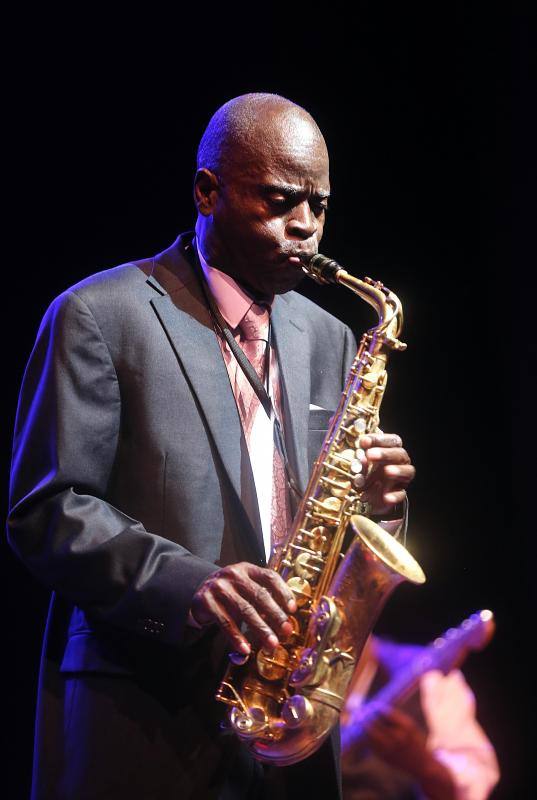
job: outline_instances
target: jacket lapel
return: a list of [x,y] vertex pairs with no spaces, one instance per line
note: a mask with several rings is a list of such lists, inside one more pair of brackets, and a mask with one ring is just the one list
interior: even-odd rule
[[[183,235],[171,248],[154,259],[154,267],[147,281],[160,293],[150,301],[188,380],[236,496],[240,500],[245,491],[241,489],[241,449],[242,429],[227,371],[199,282],[187,258],[188,250],[193,244]],[[255,511],[250,510],[246,515],[255,533],[256,551],[260,561],[264,561],[262,536]]]
[[289,451],[289,457],[300,487],[303,493],[309,480],[307,454],[310,385],[310,343],[306,331],[306,323],[302,315],[297,312],[288,296],[280,295],[275,298],[271,315],[285,406],[284,413],[284,422],[285,436]]

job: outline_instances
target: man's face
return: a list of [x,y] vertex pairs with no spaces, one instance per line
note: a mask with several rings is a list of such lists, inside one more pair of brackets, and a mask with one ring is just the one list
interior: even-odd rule
[[328,158],[324,141],[306,120],[295,120],[287,123],[280,121],[267,126],[266,136],[261,140],[254,154],[246,152],[243,159],[240,153],[218,178],[218,188],[208,231],[209,252],[204,253],[210,263],[229,274],[256,294],[269,295],[288,291],[296,286],[303,276],[298,255],[316,253],[322,236],[329,191],[329,177]]

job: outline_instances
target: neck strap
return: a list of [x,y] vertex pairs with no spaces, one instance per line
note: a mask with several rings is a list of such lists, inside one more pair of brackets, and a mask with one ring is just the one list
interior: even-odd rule
[[[217,306],[206,280],[206,278],[200,263],[196,243],[193,242],[192,249],[194,251],[195,271],[197,275],[215,327],[226,340],[234,356],[257,396],[266,414],[274,423],[274,442],[282,459],[289,486],[299,500],[302,496],[289,463],[283,433],[279,419],[271,399],[266,389],[253,366],[236,340],[226,321]],[[269,375],[270,353],[272,338],[272,325],[269,315],[269,332],[267,345],[265,353],[265,375]]]

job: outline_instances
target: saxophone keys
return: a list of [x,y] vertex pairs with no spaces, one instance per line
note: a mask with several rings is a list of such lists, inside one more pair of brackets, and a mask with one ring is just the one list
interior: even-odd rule
[[289,681],[291,685],[296,686],[304,685],[315,673],[319,658],[319,654],[315,648],[308,648],[303,650],[296,669],[291,673]]
[[311,548],[317,552],[323,554],[327,552],[329,548],[329,539],[327,535],[328,529],[323,526],[315,526],[311,532]]
[[282,718],[287,726],[291,728],[296,728],[313,717],[313,708],[310,701],[303,695],[296,694],[287,699],[282,708]]
[[352,482],[355,488],[359,489],[363,488],[366,482],[366,477],[362,474],[357,474],[353,477]]
[[268,718],[264,710],[260,707],[251,707],[245,710],[238,707],[233,707],[230,716],[230,721],[232,726],[240,736],[252,738],[264,732],[268,724]]
[[256,661],[259,674],[265,679],[271,681],[278,681],[284,678],[289,666],[289,655],[284,647],[280,645],[272,652],[264,649],[258,650]]
[[298,620],[296,616],[290,615],[287,621],[291,624],[292,628],[291,633],[284,637],[280,632],[280,639],[284,644],[288,645],[292,645],[296,643],[296,639],[300,634],[300,625]]
[[342,500],[338,497],[332,496],[327,498],[319,504],[321,507],[328,511],[337,513],[341,510]]
[[307,604],[310,600],[312,595],[312,591],[310,583],[305,579],[298,576],[292,576],[287,582],[287,584],[294,594],[297,605],[300,608]]
[[350,467],[350,471],[355,474],[358,474],[362,472],[363,466],[360,460],[356,459],[354,459],[351,463]]
[[342,498],[346,496],[351,486],[350,480],[341,481],[337,481],[330,478],[325,477],[320,479],[325,486],[327,486],[332,496]]
[[[315,566],[310,563],[311,557],[309,553],[303,552],[298,555],[294,567],[295,574],[309,581],[312,580],[322,571],[320,567]],[[319,560],[317,556],[314,556],[315,559]]]
[[375,387],[379,379],[379,373],[370,372],[362,375],[362,384],[365,388],[369,390]]
[[331,491],[332,495],[338,498],[343,498],[347,495],[349,490],[351,486],[351,481],[346,481],[339,484],[337,488],[332,486]]

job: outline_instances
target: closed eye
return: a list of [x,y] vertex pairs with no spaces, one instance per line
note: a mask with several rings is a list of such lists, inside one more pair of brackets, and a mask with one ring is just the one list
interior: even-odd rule
[[328,202],[325,200],[321,201],[312,201],[310,204],[312,210],[316,215],[320,215],[324,212],[328,212]]
[[290,210],[294,207],[307,200],[314,214],[318,217],[328,210],[328,195],[317,193],[310,195],[300,187],[286,186],[264,185],[260,187],[269,205],[280,213],[286,210]]
[[[304,199],[294,194],[288,196],[281,194],[268,196],[268,200],[271,206],[279,211],[290,210],[301,202]],[[318,200],[313,198],[309,202],[310,207],[315,215],[319,216],[328,210],[328,204],[327,199]]]

